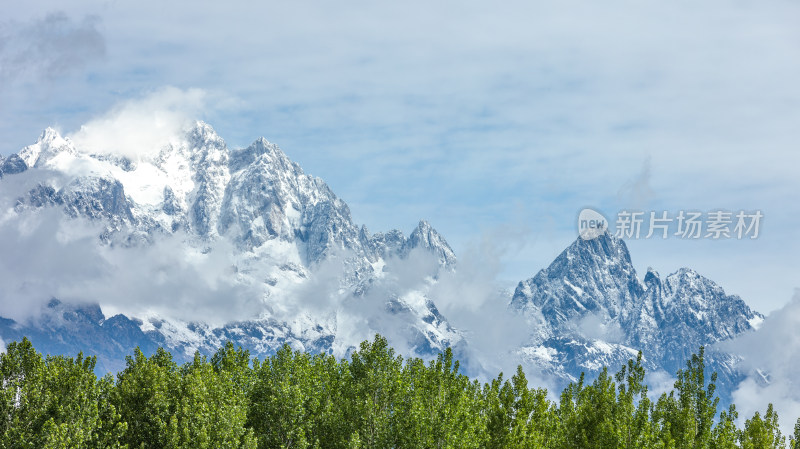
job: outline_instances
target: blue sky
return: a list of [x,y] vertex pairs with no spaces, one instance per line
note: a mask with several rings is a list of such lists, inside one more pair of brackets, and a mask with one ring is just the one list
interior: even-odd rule
[[545,266],[576,237],[576,216],[583,207],[594,207],[611,217],[624,207],[646,210],[763,210],[761,236],[753,241],[630,241],[633,260],[640,271],[651,265],[665,275],[681,266],[691,266],[766,313],[791,299],[800,271],[798,180],[800,117],[800,4],[788,1],[711,2],[501,2],[291,2],[202,2],[44,1],[5,7],[0,24],[0,154],[9,154],[34,141],[45,126],[56,126],[67,134],[119,104],[159,94],[168,85],[187,95],[176,107],[209,122],[232,147],[245,146],[261,135],[278,144],[309,173],[321,177],[350,205],[355,221],[366,224],[373,232],[397,227],[408,233],[420,218],[427,218],[461,254],[487,240],[504,249],[502,279],[508,289]]

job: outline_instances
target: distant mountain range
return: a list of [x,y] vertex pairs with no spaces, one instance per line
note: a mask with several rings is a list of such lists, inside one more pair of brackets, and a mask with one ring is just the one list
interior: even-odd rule
[[[134,159],[109,152],[97,154],[86,152],[52,129],[45,130],[36,143],[0,161],[0,206],[7,210],[0,225],[24,227],[27,219],[55,211],[58,223],[68,228],[89,223],[97,227],[97,238],[92,240],[100,254],[130,254],[142,249],[154,249],[149,264],[159,265],[159,254],[181,253],[198,261],[224,249],[231,257],[220,272],[231,285],[231,319],[188,317],[167,312],[183,284],[175,279],[161,294],[159,271],[139,283],[153,283],[151,308],[135,306],[136,297],[120,290],[108,304],[94,294],[82,299],[71,290],[72,301],[59,296],[58,284],[29,317],[0,318],[0,338],[9,342],[27,335],[42,352],[74,354],[80,351],[99,355],[101,371],[119,370],[136,345],[149,352],[162,345],[187,358],[196,351],[208,353],[229,339],[262,357],[286,342],[299,349],[345,356],[365,334],[381,332],[411,355],[428,356],[450,345],[468,355],[469,338],[438,311],[432,288],[442,273],[459,269],[456,256],[444,238],[424,219],[408,236],[398,230],[373,234],[353,223],[348,206],[320,179],[307,175],[276,146],[262,138],[243,149],[230,149],[208,124],[197,122],[184,136],[156,151],[146,152]],[[552,264],[518,286],[506,303],[527,322],[531,338],[511,356],[562,381],[574,380],[583,372],[594,374],[605,365],[614,370],[642,350],[648,368],[673,374],[700,345],[712,345],[758,327],[763,317],[710,280],[686,267],[662,279],[652,268],[640,281],[624,242],[605,233],[592,240],[577,239]],[[736,369],[737,356],[711,349],[708,355],[710,365],[720,373],[720,386],[728,392],[742,376]],[[0,290],[0,306],[29,299],[16,287]],[[184,283],[192,291],[205,282],[200,271]],[[128,310],[134,311],[107,317],[104,310]],[[318,302],[297,299],[303,296],[318,298]],[[10,315],[0,307],[0,316]]]

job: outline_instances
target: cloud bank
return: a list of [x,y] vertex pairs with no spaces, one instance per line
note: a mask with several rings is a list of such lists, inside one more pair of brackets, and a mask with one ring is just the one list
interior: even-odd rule
[[104,230],[101,222],[66,217],[60,208],[52,207],[14,211],[13,206],[18,198],[41,181],[39,174],[27,172],[15,176],[13,185],[3,180],[0,195],[0,246],[3,256],[0,260],[0,315],[23,322],[37,317],[51,297],[73,303],[99,303],[107,314],[124,313],[130,316],[159,315],[190,321],[197,319],[219,325],[231,320],[256,317],[263,309],[263,288],[238,281],[235,269],[234,249],[225,240],[200,248],[186,244],[192,237],[179,232],[171,235],[155,236],[153,245],[100,244],[99,236]]
[[[371,337],[374,331],[385,335],[402,355],[420,354],[421,336],[415,332],[428,312],[428,303],[431,299],[451,327],[465,336],[469,345],[460,344],[460,357],[473,375],[486,379],[499,371],[512,372],[518,362],[514,352],[530,334],[525,319],[507,310],[509,293],[501,289],[497,277],[502,269],[501,259],[508,248],[496,240],[498,233],[490,234],[459,258],[457,271],[441,270],[437,257],[422,249],[413,250],[406,258],[389,257],[380,276],[361,294],[352,296],[341,280],[353,275],[349,252],[336,252],[309,272],[306,281],[287,289],[278,297],[267,297],[265,280],[273,267],[247,257],[224,237],[200,245],[192,236],[180,232],[170,235],[154,235],[150,244],[130,244],[112,239],[112,244],[101,244],[98,237],[104,231],[103,222],[65,216],[60,207],[14,208],[17,200],[40,183],[51,181],[57,174],[37,168],[0,180],[0,245],[4,257],[0,259],[0,315],[22,322],[35,320],[52,297],[68,303],[99,303],[107,316],[119,313],[138,318],[157,317],[209,323],[213,326],[265,316],[292,323],[299,317],[310,316],[315,323],[328,323],[332,317],[337,338],[334,353],[343,357],[352,346]],[[399,308],[395,300],[408,305],[409,309]]]
[[795,423],[800,414],[800,340],[800,290],[797,290],[791,301],[783,307],[769,314],[757,331],[741,335],[733,340],[719,344],[723,349],[740,354],[744,359],[740,366],[749,373],[746,379],[741,382],[733,394],[733,402],[736,404],[742,418],[751,417],[757,410],[763,414],[768,404],[772,403],[779,414],[782,431],[787,435],[791,434]]
[[181,89],[173,87],[164,87],[139,98],[126,100],[114,106],[111,110],[81,126],[79,130],[68,135],[79,149],[90,153],[101,154],[114,153],[134,159],[142,155],[155,153],[183,134],[187,127],[203,115],[204,111],[208,106],[208,94],[201,89]]

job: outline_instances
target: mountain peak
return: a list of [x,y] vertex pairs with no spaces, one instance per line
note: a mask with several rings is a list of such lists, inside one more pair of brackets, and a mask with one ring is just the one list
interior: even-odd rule
[[219,144],[221,141],[224,146],[224,141],[216,132],[210,124],[198,120],[189,128],[186,134],[191,143],[206,143],[204,144],[215,143]]
[[605,231],[604,233],[594,238],[590,239],[577,238],[564,252],[567,257],[574,257],[580,255],[584,257],[592,257],[612,261],[620,261],[630,263],[630,255],[627,246],[623,240],[612,235]]
[[231,170],[236,171],[246,167],[260,159],[274,166],[280,167],[292,171],[298,176],[303,174],[302,169],[297,164],[290,160],[286,154],[276,144],[269,142],[265,137],[260,137],[247,147],[242,149],[236,150],[231,153]]
[[602,320],[622,318],[626,319],[636,301],[644,291],[644,287],[638,280],[626,246],[622,240],[606,233],[589,240],[578,238],[567,248],[546,268],[540,271],[534,277],[519,283],[510,305],[518,310],[539,309],[546,320],[557,326],[566,325],[569,321],[592,314],[602,315]]
[[63,139],[59,132],[55,129],[51,127],[47,127],[43,131],[38,139],[38,142],[51,142],[57,139]]
[[429,222],[423,219],[419,222],[417,226],[408,238],[406,252],[416,248],[423,248],[437,255],[441,264],[449,266],[455,263],[456,257],[452,249],[443,237],[433,228]]
[[[532,333],[531,347],[571,365],[571,375],[576,376],[583,370],[597,370],[599,358],[605,363],[620,364],[640,349],[653,368],[675,373],[697,347],[725,340],[750,330],[761,317],[735,295],[726,295],[721,287],[689,268],[682,268],[662,280],[658,272],[649,267],[642,283],[638,280],[625,242],[606,233],[591,240],[578,239],[562,252],[551,265],[530,279],[520,282],[511,301],[511,307],[539,324]],[[720,384],[728,388],[736,375],[725,354],[713,353],[708,360],[720,374]],[[612,348],[618,342],[622,350],[619,354],[598,347]]]
[[288,159],[285,153],[281,150],[279,146],[269,141],[265,137],[261,137],[254,141],[251,146],[253,150],[257,156],[268,155],[268,157],[275,159]]
[[33,167],[39,162],[51,159],[61,152],[65,151],[74,152],[75,150],[71,141],[67,138],[62,137],[58,131],[51,127],[47,127],[40,135],[35,143],[24,148],[18,153],[19,158],[23,160],[28,168]]
[[[384,309],[379,302],[365,310],[365,322],[377,332],[399,329],[395,324],[384,324],[383,312],[408,324],[409,340],[421,351],[437,350],[457,335],[422,292],[407,297],[392,280],[382,281],[388,257],[403,257],[403,251],[420,247],[438,256],[441,263],[452,264],[456,258],[446,241],[423,219],[408,239],[398,230],[370,237],[369,230],[354,223],[347,205],[321,179],[308,175],[277,146],[261,137],[244,149],[230,149],[209,124],[199,121],[159,141],[137,140],[134,135],[111,135],[107,147],[92,153],[82,146],[71,156],[61,153],[50,158],[52,152],[72,145],[52,128],[45,131],[36,143],[21,152],[44,180],[43,185],[20,185],[20,192],[28,191],[14,204],[31,209],[60,208],[65,219],[79,217],[95,220],[102,232],[96,242],[82,238],[79,243],[108,245],[120,255],[132,247],[154,249],[135,253],[153,264],[143,263],[129,275],[151,295],[152,272],[159,279],[170,277],[166,297],[187,298],[178,310],[165,305],[162,313],[168,325],[101,318],[97,308],[68,313],[80,319],[65,323],[80,336],[105,335],[92,343],[112,342],[105,332],[121,332],[124,337],[137,329],[137,339],[155,338],[150,343],[178,348],[210,348],[223,337],[243,342],[266,353],[291,338],[327,352],[351,344],[349,335],[337,332],[337,323],[351,318],[333,309],[308,314],[305,306],[321,304],[304,292],[345,299],[348,295],[360,295],[377,282],[376,296],[385,290],[393,305]],[[207,323],[185,323],[187,306],[204,306],[230,296],[236,300],[227,319],[246,319],[212,331]],[[28,169],[25,161],[17,155],[0,160],[0,176]],[[113,147],[123,142],[136,161],[129,160]],[[164,260],[187,260],[187,264],[161,269]],[[0,336],[8,329],[0,319]],[[62,339],[60,328],[50,334]],[[65,306],[53,303],[50,308],[60,310]],[[4,186],[16,181],[4,178]],[[28,177],[16,177],[22,184]],[[123,346],[132,340],[123,338]]]
[[697,278],[702,277],[698,272],[690,268],[686,267],[681,267],[674,273],[669,276],[673,276],[682,278],[693,279]]
[[645,285],[651,285],[660,284],[660,276],[658,272],[654,269],[652,267],[648,267],[644,280]]

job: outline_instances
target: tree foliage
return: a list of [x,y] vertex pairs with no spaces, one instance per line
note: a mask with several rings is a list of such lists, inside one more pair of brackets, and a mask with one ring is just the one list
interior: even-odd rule
[[[384,337],[379,336],[363,343],[344,361],[330,355],[304,353],[285,346],[265,360],[251,359],[248,352],[228,342],[209,359],[197,353],[191,362],[179,366],[163,348],[148,357],[137,348],[120,374],[96,378],[94,357],[41,356],[27,339],[12,343],[0,357],[1,386],[0,395],[0,448],[329,448],[342,449],[371,448],[601,449],[667,448],[680,449],[774,449],[787,447],[772,406],[746,420],[741,428],[737,426],[738,413],[734,405],[718,413],[715,374],[706,372],[703,347],[678,373],[674,388],[654,401],[649,397],[641,353],[612,375],[606,368],[591,382],[584,377],[568,385],[555,401],[545,389],[531,387],[521,367],[508,379],[501,373],[485,385],[462,374],[450,348],[429,362],[416,358],[405,360],[394,352]],[[800,449],[800,418],[788,442],[791,449]]]

